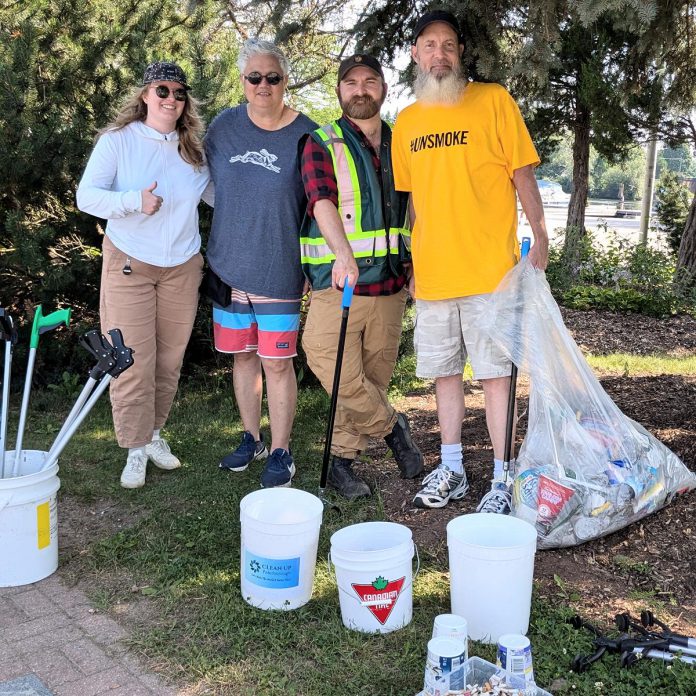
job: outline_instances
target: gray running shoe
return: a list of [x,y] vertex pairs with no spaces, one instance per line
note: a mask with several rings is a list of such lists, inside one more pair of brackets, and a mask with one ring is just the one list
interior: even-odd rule
[[511,487],[500,481],[493,481],[491,490],[483,496],[478,506],[476,511],[482,513],[502,514],[506,515],[511,512]]
[[422,488],[413,499],[414,506],[421,508],[442,508],[451,500],[459,500],[468,492],[469,488],[465,472],[460,474],[452,471],[442,466],[438,466],[423,479]]

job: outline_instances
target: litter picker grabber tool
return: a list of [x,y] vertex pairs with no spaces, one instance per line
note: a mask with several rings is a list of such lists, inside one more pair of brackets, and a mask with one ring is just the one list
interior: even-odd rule
[[13,348],[17,341],[17,332],[12,318],[4,308],[0,308],[0,340],[5,342],[4,364],[2,398],[0,429],[0,478],[4,478],[6,442],[9,404],[9,400],[12,356]]
[[344,350],[346,337],[349,313],[354,289],[350,285],[346,276],[343,289],[341,324],[339,334],[335,368],[325,442],[322,466],[318,496],[326,506],[337,507],[325,499],[324,495],[327,482],[333,431],[335,420]]
[[[627,614],[621,614],[614,617],[619,629],[630,628],[637,630],[639,635],[633,637],[624,631],[618,638],[610,638],[604,635],[595,627],[578,616],[573,617],[568,621],[575,629],[579,630],[583,628],[589,630],[594,636],[593,643],[596,649],[594,655],[578,655],[571,661],[571,670],[580,673],[589,669],[592,664],[602,658],[605,653],[619,654],[621,667],[630,667],[643,658],[659,659],[665,662],[671,662],[677,660],[690,664],[696,664],[696,656],[692,654],[688,648],[678,646],[672,642],[669,636],[653,633],[639,628],[635,621]],[[684,636],[678,636],[686,641],[695,639]]]
[[36,309],[33,322],[30,341],[30,348],[22,401],[21,405],[15,452],[15,459],[12,471],[12,476],[16,476],[22,456],[22,446],[32,381],[35,359],[39,341],[39,336],[57,328],[62,324],[68,325],[70,320],[71,308],[56,311],[48,315],[44,316],[42,312],[42,308],[40,304]]
[[87,381],[64,423],[60,431],[56,437],[49,453],[49,458],[54,450],[55,446],[80,412],[95,387],[107,373],[116,366],[117,360],[113,347],[98,330],[90,330],[80,340],[81,345],[97,360],[97,364],[90,370]]
[[113,329],[108,332],[113,344],[113,356],[115,360],[114,366],[109,369],[98,384],[93,390],[83,407],[74,417],[68,427],[54,443],[48,456],[42,467],[41,471],[48,469],[54,464],[74,434],[109,384],[112,378],[116,378],[133,364],[133,350],[124,345],[120,329]]
[[[509,485],[510,466],[510,462],[512,458],[514,423],[515,412],[516,390],[518,371],[516,364],[512,361],[507,414],[504,449],[503,470],[503,480],[505,485]],[[529,251],[532,240],[528,237],[523,237],[521,244],[521,259],[525,258]]]
[[[665,624],[657,619],[650,610],[643,610],[641,614],[641,621],[637,621],[627,612],[615,615],[615,622],[620,631],[626,631],[631,629],[650,638],[658,638],[667,642],[669,652],[681,652],[686,655],[696,657],[696,638],[675,633]],[[662,630],[647,630],[656,626]]]

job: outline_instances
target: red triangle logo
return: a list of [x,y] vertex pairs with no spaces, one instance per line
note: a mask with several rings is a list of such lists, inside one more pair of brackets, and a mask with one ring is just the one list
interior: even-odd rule
[[351,586],[360,600],[362,605],[368,609],[383,626],[391,613],[401,593],[405,580],[405,576],[397,580],[387,581],[381,575],[370,584],[364,584],[352,583]]

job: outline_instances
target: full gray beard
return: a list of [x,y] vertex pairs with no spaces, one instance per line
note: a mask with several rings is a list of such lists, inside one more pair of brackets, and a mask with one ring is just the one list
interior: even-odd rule
[[457,103],[466,85],[466,80],[462,77],[460,65],[456,65],[452,71],[440,79],[428,72],[418,69],[413,89],[418,101],[430,104],[442,104],[451,105]]

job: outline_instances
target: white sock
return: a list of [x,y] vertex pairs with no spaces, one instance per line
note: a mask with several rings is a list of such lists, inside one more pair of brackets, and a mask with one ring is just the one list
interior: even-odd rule
[[144,447],[137,447],[135,448],[129,448],[128,452],[128,456],[135,454],[136,455],[144,455],[145,451]]
[[463,464],[462,445],[460,443],[446,445],[441,443],[441,454],[442,466],[456,473],[460,474],[464,472]]
[[160,429],[154,429],[153,432],[152,441],[160,439]]
[[[503,480],[504,476],[504,464],[503,460],[494,458],[494,467],[493,480]],[[512,459],[509,464],[509,473],[511,476],[514,474],[515,460],[516,459]]]

